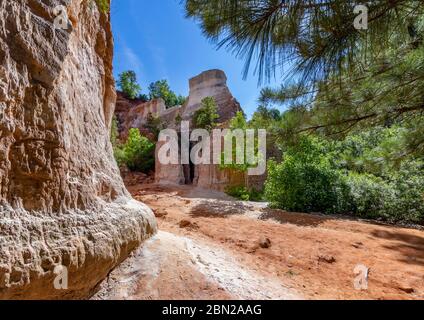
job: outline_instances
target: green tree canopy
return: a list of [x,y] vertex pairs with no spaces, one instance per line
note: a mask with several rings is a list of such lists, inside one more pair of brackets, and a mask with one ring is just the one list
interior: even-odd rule
[[140,86],[137,82],[137,77],[135,72],[133,71],[125,71],[119,75],[118,86],[127,97],[127,98],[132,99],[136,99],[138,96],[141,90]]
[[180,95],[178,97],[171,89],[167,81],[168,80],[161,80],[150,84],[149,87],[149,95],[150,99],[155,99],[162,98],[165,102],[165,103],[168,108],[179,105],[183,105],[186,99],[186,98]]

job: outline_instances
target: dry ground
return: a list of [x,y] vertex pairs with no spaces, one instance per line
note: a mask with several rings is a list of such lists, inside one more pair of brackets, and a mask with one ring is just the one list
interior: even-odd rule
[[[343,218],[287,212],[267,209],[265,204],[238,202],[220,193],[186,187],[147,185],[136,185],[128,187],[134,197],[150,206],[158,218],[160,233],[146,244],[111,275],[95,298],[102,299],[307,299],[424,299],[424,231],[383,225]],[[370,269],[368,290],[359,291],[354,288],[354,268],[361,263]],[[268,248],[262,248],[260,244],[268,238],[272,245]]]

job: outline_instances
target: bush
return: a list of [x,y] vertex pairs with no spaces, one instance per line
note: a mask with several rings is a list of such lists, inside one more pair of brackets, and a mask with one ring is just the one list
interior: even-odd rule
[[145,137],[143,137],[138,129],[130,129],[128,138],[127,142],[123,145],[119,147],[115,148],[115,157],[119,165],[125,165],[132,171],[138,171],[146,173],[154,169],[155,159],[155,144]]
[[283,163],[278,164],[273,161],[269,161],[268,172],[268,177],[265,188],[265,195],[267,200],[271,202],[271,205],[285,210],[294,211],[336,213],[343,211],[346,207],[346,197],[347,189],[341,172],[333,168],[326,154],[325,145],[317,139],[307,138],[303,138],[295,148],[290,148],[285,154]]
[[346,182],[349,189],[348,201],[351,212],[358,216],[365,218],[383,218],[389,220],[392,215],[393,217],[393,211],[396,201],[396,193],[394,188],[389,183],[378,177],[368,174],[350,173],[346,179]]
[[100,12],[105,13],[107,13],[108,12],[110,8],[109,7],[109,2],[106,0],[96,0],[96,2],[100,11]]
[[269,161],[268,172],[268,178],[265,188],[265,197],[271,204],[271,206],[290,211],[337,213],[345,210],[346,206],[346,196],[347,190],[346,186],[343,182],[343,177],[340,172],[331,168],[325,160],[309,163],[303,162],[299,162],[297,158],[292,156],[287,156],[282,164],[278,164],[273,161]]
[[391,220],[398,221],[404,220],[422,224],[424,224],[424,163],[417,161],[405,161],[400,167],[392,176],[391,184],[396,189],[396,200],[394,204],[396,206],[391,211]]
[[[377,170],[372,169],[377,173],[382,172],[381,176],[364,171],[364,166],[360,168],[360,172],[340,166],[340,153],[333,151],[339,147],[320,138],[303,138],[298,145],[287,150],[282,163],[270,161],[268,165],[268,177],[265,189],[265,196],[272,206],[290,211],[334,213],[347,213],[364,218],[378,219],[393,222],[403,222],[424,223],[424,164],[417,160],[403,161],[399,168],[394,169],[387,165]],[[358,154],[358,158],[364,152],[362,151]],[[356,157],[352,157],[353,164]]]
[[257,201],[255,202],[263,201],[263,195],[262,193],[255,190],[250,190],[243,186],[235,186],[231,187],[227,187],[225,191],[228,195],[240,200],[245,201]]

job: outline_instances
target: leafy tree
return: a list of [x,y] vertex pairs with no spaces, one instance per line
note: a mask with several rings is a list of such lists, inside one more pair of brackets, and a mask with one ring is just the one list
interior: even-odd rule
[[156,99],[161,98],[164,100],[167,107],[168,108],[175,106],[184,104],[186,99],[187,98],[181,97],[183,96],[178,96],[171,90],[167,80],[161,80],[150,84],[149,87],[149,95],[150,99]]
[[220,46],[225,46],[246,59],[246,72],[251,64],[254,57],[258,57],[257,68],[260,74],[269,77],[274,74],[277,65],[284,71],[295,62],[293,71],[300,74],[304,80],[309,79],[314,82],[318,79],[326,79],[331,73],[338,72],[343,65],[353,66],[367,56],[372,58],[396,35],[396,41],[400,44],[410,42],[412,36],[414,43],[421,40],[416,24],[424,10],[424,3],[419,0],[377,0],[367,2],[368,14],[368,31],[361,32],[355,29],[353,22],[357,16],[354,9],[361,1],[333,0],[329,1],[313,0],[260,0],[256,1],[236,0],[186,0],[186,16],[197,19],[200,23],[205,35]]
[[217,120],[219,119],[219,115],[217,110],[217,106],[214,97],[205,97],[201,102],[201,108],[196,111],[193,116],[193,123],[195,127],[201,129],[205,129],[211,132],[217,125]]
[[148,95],[144,94],[140,94],[139,96],[139,100],[141,100],[141,102],[146,102],[150,101],[150,99]]
[[230,129],[234,130],[237,129],[247,129],[248,125],[246,118],[246,117],[243,112],[239,111],[238,111],[234,117],[230,120]]
[[137,82],[137,77],[135,72],[133,71],[125,71],[119,75],[118,85],[124,94],[130,99],[136,99],[141,89]]

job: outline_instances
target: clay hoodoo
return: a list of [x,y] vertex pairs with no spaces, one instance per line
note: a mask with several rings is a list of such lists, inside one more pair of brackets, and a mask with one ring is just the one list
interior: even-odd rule
[[[23,1],[0,1],[0,299],[20,298],[27,299],[66,298],[85,298],[93,294],[93,288],[119,263],[146,238],[155,233],[156,225],[151,209],[133,200],[125,188],[113,157],[109,133],[116,97],[112,72],[113,43],[109,15],[100,12],[94,2],[77,0]],[[54,29],[54,7],[65,4],[71,22],[68,30]],[[68,268],[68,290],[56,290],[54,284],[58,265]]]

